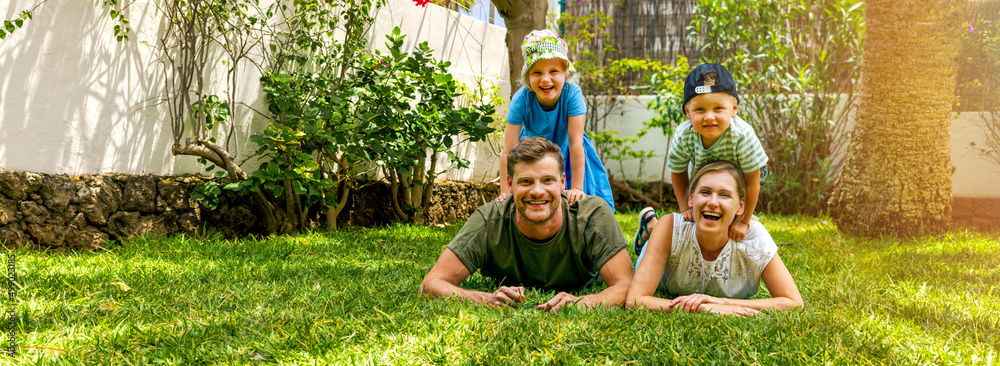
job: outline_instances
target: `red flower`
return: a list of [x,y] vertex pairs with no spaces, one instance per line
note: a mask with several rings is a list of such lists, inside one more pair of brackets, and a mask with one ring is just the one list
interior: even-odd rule
[[422,7],[427,7],[425,6],[433,0],[413,0],[416,4]]

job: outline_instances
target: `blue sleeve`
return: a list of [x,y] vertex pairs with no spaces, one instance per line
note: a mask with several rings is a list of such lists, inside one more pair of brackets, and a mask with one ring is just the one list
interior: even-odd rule
[[528,97],[527,89],[523,86],[513,95],[507,115],[507,123],[514,125],[522,125],[526,119],[526,115],[524,99]]
[[566,100],[568,107],[567,117],[582,115],[587,113],[587,106],[580,87],[572,83],[566,83],[566,87],[565,90],[567,99]]

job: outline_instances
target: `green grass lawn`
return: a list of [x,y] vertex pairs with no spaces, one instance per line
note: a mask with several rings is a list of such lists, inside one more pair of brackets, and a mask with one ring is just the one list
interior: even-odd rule
[[[261,240],[196,240],[189,238],[138,238],[106,252],[58,254],[19,252],[18,268],[23,287],[19,294],[19,354],[15,357],[0,356],[0,362],[11,364],[348,364],[783,364],[817,363],[848,364],[1000,364],[1000,232],[985,234],[956,229],[941,237],[869,240],[844,238],[828,218],[763,216],[762,221],[781,246],[779,250],[807,302],[804,309],[737,319],[711,315],[601,309],[547,314],[530,308],[495,309],[449,300],[427,300],[416,295],[417,285],[461,225],[427,228],[406,226],[277,237]],[[617,216],[629,238],[637,223],[634,212]],[[463,286],[487,290],[488,282],[475,274]],[[543,301],[553,294],[532,289],[529,301]]]

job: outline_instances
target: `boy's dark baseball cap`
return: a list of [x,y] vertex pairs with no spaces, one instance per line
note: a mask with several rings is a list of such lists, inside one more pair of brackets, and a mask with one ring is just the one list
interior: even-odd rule
[[[722,64],[701,64],[688,74],[684,87],[684,100],[682,108],[693,98],[697,95],[715,92],[725,92],[735,97],[739,102],[739,97],[736,88],[734,80],[728,70]],[[704,85],[704,76],[709,73],[717,73],[715,84],[709,87]]]

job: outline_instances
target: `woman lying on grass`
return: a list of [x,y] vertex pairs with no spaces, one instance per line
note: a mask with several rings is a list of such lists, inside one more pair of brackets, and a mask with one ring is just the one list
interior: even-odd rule
[[[654,310],[671,312],[676,308],[689,312],[706,312],[745,316],[754,314],[761,310],[784,310],[803,306],[803,302],[790,273],[777,254],[777,246],[759,221],[753,220],[743,241],[734,242],[729,239],[728,230],[732,222],[743,213],[746,184],[740,171],[730,162],[716,162],[706,166],[696,174],[691,183],[689,205],[693,208],[694,222],[684,221],[680,214],[667,215],[659,226],[654,219],[647,225],[655,225],[636,262],[636,270],[627,297],[626,305],[631,308],[645,307]],[[757,294],[761,278],[770,292],[772,298],[747,300]],[[671,300],[652,296],[658,289],[677,297]]]

